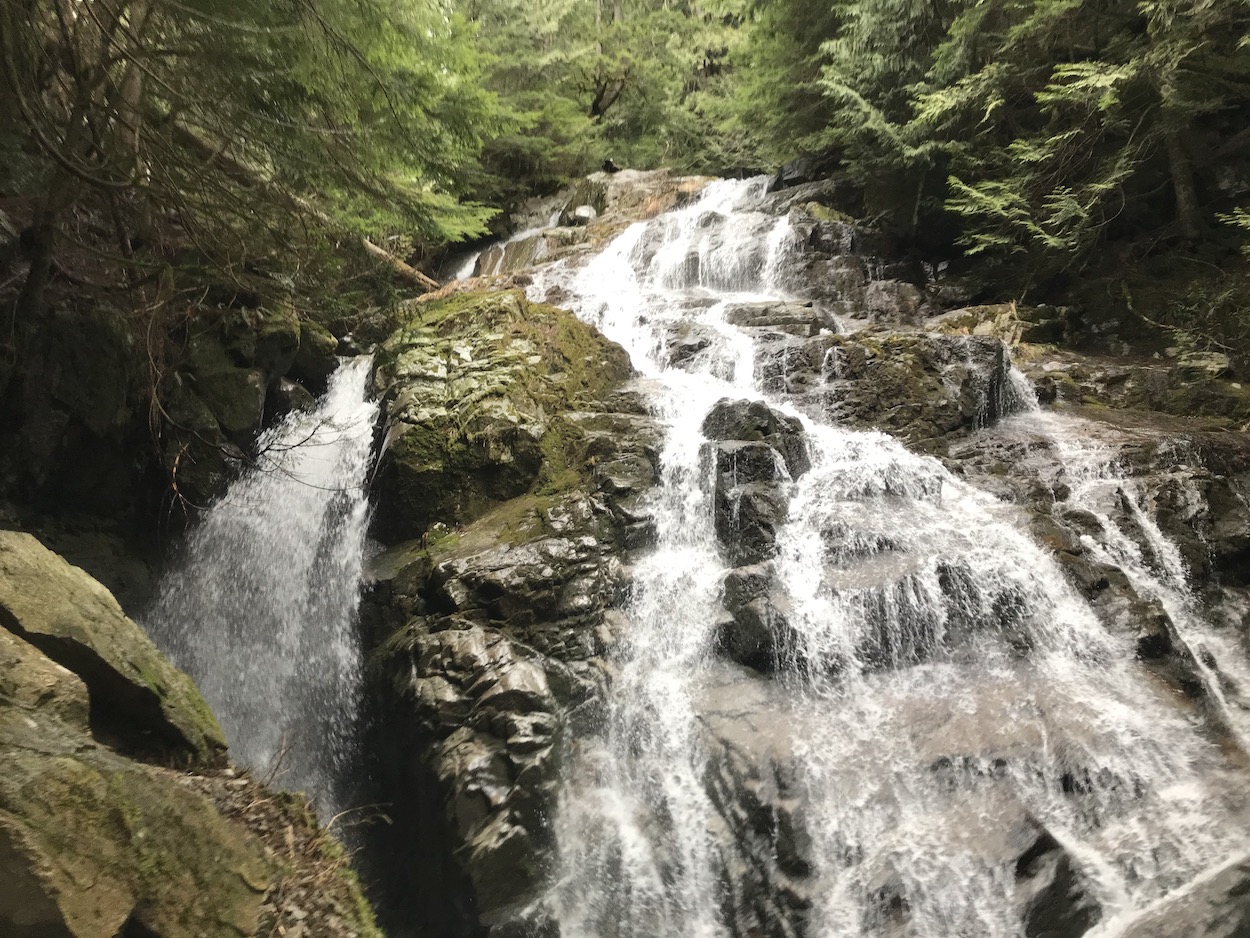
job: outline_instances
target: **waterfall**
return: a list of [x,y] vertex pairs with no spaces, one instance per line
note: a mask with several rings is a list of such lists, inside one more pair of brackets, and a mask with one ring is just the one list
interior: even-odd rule
[[352,752],[360,682],[360,653],[355,628],[369,510],[366,489],[378,405],[366,398],[372,360],[364,357],[346,360],[332,376],[327,392],[311,412],[294,411],[259,438],[257,464],[245,472],[188,535],[143,624],[169,657],[194,678],[223,726],[234,760],[283,786],[313,795],[323,817],[331,816],[339,805],[341,773]]
[[[637,565],[604,726],[573,740],[555,825],[559,866],[546,901],[564,938],[786,934],[998,937],[1025,935],[1017,876],[1021,831],[1043,830],[1064,852],[1110,926],[1235,854],[1250,832],[1237,783],[1218,749],[1137,662],[1131,640],[1110,632],[1065,577],[1054,557],[1026,536],[1022,514],[881,433],[852,431],[803,414],[758,388],[751,335],[728,321],[732,304],[787,300],[778,256],[794,249],[787,220],[762,210],[763,181],[712,183],[693,205],[630,227],[582,270],[554,264],[534,277],[534,295],[558,285],[581,316],[625,347],[657,390],[652,406],[668,428],[661,485],[651,497],[659,544]],[[787,605],[785,651],[773,674],[758,674],[726,661],[715,646],[727,563],[717,543],[702,423],[716,401],[724,398],[760,400],[803,423],[813,465],[789,482],[789,520],[779,531],[772,576]],[[745,785],[747,804],[728,804],[724,785],[712,784],[743,756],[764,769]],[[693,327],[708,341],[700,356],[675,367],[666,348]],[[771,882],[774,894],[751,900],[740,885],[752,876]]]

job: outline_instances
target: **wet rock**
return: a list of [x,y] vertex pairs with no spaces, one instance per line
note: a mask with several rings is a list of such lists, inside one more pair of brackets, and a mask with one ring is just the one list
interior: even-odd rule
[[671,367],[681,368],[691,365],[699,358],[700,354],[711,348],[716,340],[715,332],[709,327],[684,322],[670,337],[667,348],[668,362]]
[[812,304],[765,302],[733,304],[726,308],[726,321],[733,326],[754,329],[766,329],[806,337],[818,335],[822,331],[836,331],[837,325],[832,316],[817,308]]
[[271,422],[296,411],[312,411],[315,407],[316,401],[312,394],[300,383],[283,378],[279,380],[267,400],[267,422]]
[[761,401],[731,400],[726,398],[717,402],[709,412],[703,423],[702,432],[709,440],[759,442],[765,443],[781,455],[792,479],[797,479],[810,468],[810,459],[802,425],[798,419],[784,415]]
[[795,395],[796,404],[853,427],[881,429],[897,435],[909,443],[920,445],[951,433],[979,428],[996,422],[1019,405],[1008,377],[1008,361],[1003,344],[997,339],[867,330],[848,336],[824,336],[802,342],[787,341],[765,344],[761,351],[759,368],[765,389]]
[[1231,861],[1221,868],[1174,893],[1127,925],[1122,934],[1126,938],[1173,938],[1178,935],[1193,938],[1239,938],[1250,933],[1250,857],[1242,856]]
[[490,628],[470,625],[427,632],[414,623],[379,662],[395,681],[390,710],[417,730],[411,742],[429,765],[432,784],[427,791],[440,804],[444,828],[440,838],[468,881],[479,922],[490,925],[534,892],[539,883],[550,842],[548,823],[553,808],[555,749],[562,723],[562,706],[547,677],[545,657]]
[[79,675],[89,688],[92,726],[96,731],[147,751],[155,746],[176,759],[214,764],[223,759],[225,744],[220,728],[190,679],[168,663],[137,625],[126,617],[110,593],[81,570],[68,564],[26,533],[0,532],[0,626],[36,647],[54,661]]
[[550,489],[570,488],[582,479],[587,468],[568,438],[569,423],[555,424],[555,416],[580,409],[625,381],[632,374],[625,352],[565,311],[529,303],[519,292],[461,294],[413,309],[409,321],[385,342],[379,356],[378,383],[386,397],[387,445],[378,479],[378,533],[391,542],[419,536],[434,522],[457,523],[472,521],[498,504],[544,485]]
[[787,616],[790,602],[776,583],[771,565],[758,564],[733,570],[726,577],[724,584],[724,600],[728,618],[718,624],[719,644],[732,659],[760,671],[770,671],[776,666],[789,644]]
[[731,562],[741,565],[758,563],[775,555],[777,532],[786,520],[788,512],[788,496],[774,483],[749,483],[731,486],[724,484],[725,476],[719,474],[715,502],[715,530]]
[[1091,893],[1088,882],[1074,864],[1071,857],[1053,836],[1043,830],[1017,861],[1015,869],[1017,895],[1023,903],[1024,933],[1028,938],[1080,938],[1103,918],[1102,908]]
[[328,379],[338,365],[337,352],[339,342],[326,327],[311,321],[301,323],[298,348],[291,369],[292,377],[310,387],[320,390],[324,388]]

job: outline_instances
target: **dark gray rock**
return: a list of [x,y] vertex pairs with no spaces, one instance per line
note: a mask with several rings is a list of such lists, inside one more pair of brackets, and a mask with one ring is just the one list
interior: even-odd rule
[[1071,857],[1048,831],[1040,830],[1035,841],[1022,854],[1015,867],[1017,894],[1023,902],[1024,933],[1029,938],[1079,938],[1100,921],[1103,914],[1101,907],[1091,893],[1086,879],[1075,866]]
[[728,441],[762,442],[767,444],[783,458],[791,478],[797,479],[810,468],[810,459],[801,422],[795,418],[784,415],[761,401],[731,400],[727,398],[717,402],[704,420],[702,432],[709,440]]
[[771,565],[759,564],[733,570],[726,577],[724,583],[724,601],[728,616],[718,624],[719,644],[732,659],[760,671],[773,670],[789,644],[787,615],[789,611],[789,600],[775,582]]

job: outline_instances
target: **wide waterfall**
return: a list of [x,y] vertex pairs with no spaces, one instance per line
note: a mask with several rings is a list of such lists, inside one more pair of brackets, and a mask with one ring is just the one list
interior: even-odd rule
[[345,361],[332,377],[327,391],[314,410],[293,412],[259,438],[257,460],[209,510],[203,522],[191,530],[144,623],[159,645],[195,679],[226,731],[233,759],[280,785],[313,795],[322,816],[330,816],[338,806],[344,780],[340,774],[353,752],[360,687],[360,651],[355,628],[369,510],[366,487],[378,406],[366,396],[372,361],[361,357]]
[[[563,938],[796,934],[819,936],[891,935],[942,938],[1052,934],[1027,883],[1037,864],[1060,864],[1056,879],[1091,897],[1088,908],[1075,901],[1064,934],[1113,934],[1139,911],[1245,848],[1250,831],[1245,800],[1224,751],[1139,663],[1132,640],[1107,628],[1048,551],[1029,538],[1021,510],[955,477],[935,458],[915,454],[887,434],[845,429],[761,388],[753,340],[735,310],[788,299],[785,259],[800,249],[785,217],[762,211],[763,180],[712,183],[694,204],[629,228],[582,269],[551,264],[534,275],[534,296],[558,288],[580,315],[625,347],[654,389],[653,406],[668,428],[660,486],[652,497],[659,544],[634,569],[628,633],[619,654],[604,726],[573,739],[555,826],[559,865],[546,901]],[[718,544],[714,521],[715,457],[703,428],[711,410],[725,399],[764,401],[775,412],[801,423],[808,446],[803,473],[775,468],[790,505],[765,576],[783,640],[772,673],[760,674],[729,662],[715,650],[730,564]],[[1161,601],[1186,636],[1198,629],[1182,566],[1114,471],[1111,455],[1078,448],[1034,407],[1018,419],[1049,432],[1069,471],[1073,505],[1096,512],[1099,489],[1119,491],[1153,548],[1107,524],[1096,549],[1125,570],[1143,596]],[[676,365],[667,353],[673,335],[692,327],[703,337],[697,359]],[[1229,694],[1208,671],[1211,698],[1227,709]],[[765,898],[744,898],[746,880]]]

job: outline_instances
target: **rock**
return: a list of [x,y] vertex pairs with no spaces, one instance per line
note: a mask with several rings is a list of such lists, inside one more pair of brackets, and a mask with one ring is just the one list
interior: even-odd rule
[[[0,883],[0,934],[20,936],[55,935],[107,938],[133,933],[163,938],[253,934],[257,930],[262,897],[275,872],[257,840],[242,827],[226,820],[206,797],[188,788],[177,774],[127,759],[104,744],[126,736],[122,723],[133,721],[136,732],[165,737],[161,758],[185,758],[190,745],[168,738],[202,715],[179,713],[176,697],[196,694],[189,681],[162,660],[98,585],[23,534],[0,533]],[[139,690],[118,691],[127,679],[165,684],[164,713]],[[225,746],[215,725],[198,727],[202,735],[214,734],[208,757],[217,758]],[[112,681],[101,676],[114,667]]]
[[1176,373],[1183,380],[1216,379],[1228,377],[1231,372],[1231,363],[1228,355],[1217,352],[1200,352],[1195,351],[1182,354],[1178,359],[1175,366]]
[[709,440],[724,441],[758,441],[766,443],[781,455],[792,479],[799,479],[811,466],[802,423],[796,418],[784,415],[760,401],[734,400],[726,398],[717,402],[709,412],[702,426],[702,432]]
[[836,422],[858,428],[875,428],[898,435],[908,443],[924,446],[948,434],[989,426],[1020,406],[1008,375],[1009,363],[1004,346],[998,339],[915,333],[892,333],[868,328],[851,336],[824,336],[803,341],[789,339],[763,344],[758,368],[766,390],[790,393],[800,408],[822,413]]
[[784,164],[770,183],[769,191],[773,192],[809,183],[823,178],[840,165],[840,156],[831,151],[823,154],[798,157]]
[[745,565],[758,563],[775,555],[777,531],[787,518],[787,497],[776,485],[769,483],[748,483],[730,487],[718,483],[715,507],[715,530],[732,564]]
[[915,284],[893,280],[874,280],[868,284],[865,300],[865,312],[869,320],[876,323],[893,323],[918,326],[929,314],[928,303],[922,291]]
[[569,216],[569,224],[576,226],[587,225],[597,217],[598,213],[593,205],[580,205],[573,209]]
[[297,356],[301,341],[301,325],[295,309],[287,303],[280,303],[272,307],[248,310],[238,319],[227,323],[227,341],[232,352],[240,362],[259,370],[267,377],[280,377],[290,370]]
[[299,345],[290,371],[291,377],[312,388],[321,390],[338,365],[337,353],[338,341],[332,333],[321,324],[311,321],[305,321],[300,324]]
[[488,924],[533,892],[539,882],[544,852],[551,842],[548,821],[553,807],[555,746],[561,723],[559,703],[549,684],[541,655],[514,643],[494,629],[471,626],[426,633],[409,630],[404,649],[395,648],[385,666],[394,676],[406,719],[419,728],[415,743],[426,752],[444,818],[449,846],[472,886],[477,915]]
[[316,401],[312,394],[302,385],[297,382],[283,378],[279,380],[267,400],[267,422],[279,419],[295,411],[312,411],[315,407]]
[[106,305],[95,311],[54,308],[35,321],[17,321],[1,340],[5,362],[0,371],[0,490],[5,497],[63,512],[86,511],[115,516],[131,513],[144,468],[143,443],[148,437],[145,397],[147,366],[145,349],[131,319]]
[[1186,887],[1175,892],[1128,924],[1122,932],[1123,938],[1175,938],[1180,935],[1189,938],[1241,938],[1250,933],[1250,856],[1242,855],[1210,874],[1201,877]]
[[0,628],[0,708],[13,707],[29,712],[39,711],[69,726],[84,732],[88,731],[89,700],[86,686],[73,672],[51,660],[36,648],[6,629]]
[[1102,908],[1091,894],[1088,882],[1074,865],[1071,857],[1053,836],[1043,830],[1016,863],[1017,893],[1024,905],[1024,933],[1027,938],[1080,938],[1102,919]]
[[726,309],[725,317],[729,324],[746,328],[763,328],[805,337],[817,336],[822,330],[836,331],[837,325],[833,317],[821,310],[816,309],[813,304],[765,302],[731,304]]
[[145,750],[160,748],[177,759],[209,764],[221,761],[226,747],[220,728],[190,679],[167,662],[136,624],[126,617],[109,592],[76,567],[71,566],[27,534],[0,531],[0,624],[82,678],[90,691],[91,723],[95,730]]
[[89,737],[62,723],[54,712],[39,715],[0,706],[0,874],[6,886],[0,890],[0,931],[7,935],[73,935],[82,938],[109,938],[131,932],[163,938],[199,938],[206,935],[251,935],[257,930],[261,900],[274,872],[253,836],[223,819],[207,799],[183,787],[169,774],[134,763],[93,744]]
[[384,343],[379,355],[378,382],[387,397],[387,444],[378,479],[378,533],[393,542],[418,536],[435,522],[456,523],[471,521],[501,503],[543,485],[552,491],[573,486],[589,469],[578,457],[577,427],[551,418],[562,413],[581,410],[632,376],[626,353],[564,310],[531,304],[518,292],[463,294],[413,309],[410,320]]
[[774,580],[771,566],[763,564],[733,569],[726,577],[724,583],[725,606],[730,617],[718,625],[719,643],[730,657],[743,664],[760,671],[771,671],[783,656],[789,644],[787,615],[789,611],[789,601]]

